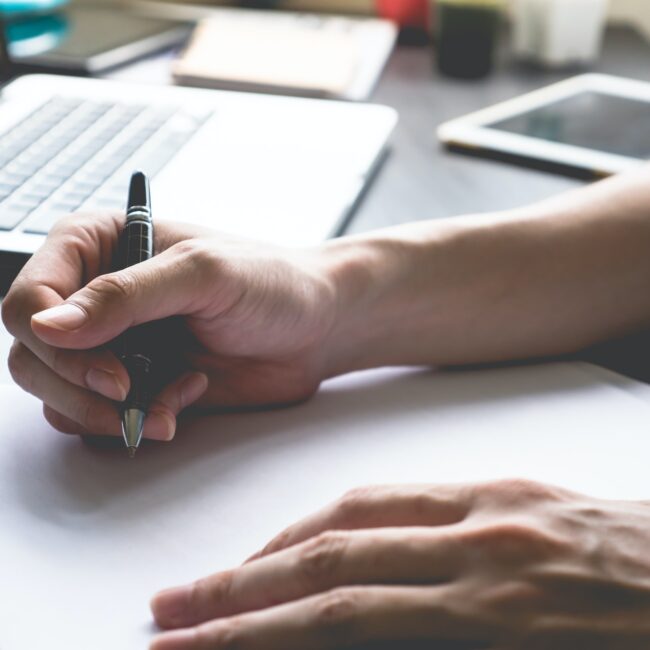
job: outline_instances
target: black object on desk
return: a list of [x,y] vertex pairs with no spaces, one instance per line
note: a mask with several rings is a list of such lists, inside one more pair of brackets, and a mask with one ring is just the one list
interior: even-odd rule
[[[129,393],[122,407],[122,426],[124,439],[130,455],[134,456],[140,444],[145,420],[151,397],[151,375],[152,365],[148,324],[136,326],[123,333],[117,340],[116,349],[118,356],[128,371],[131,384]],[[148,260],[153,256],[153,229],[149,183],[144,173],[136,172],[132,175],[129,191],[125,226],[120,238],[118,256],[118,269],[123,269]]]
[[473,2],[469,0],[465,2],[438,0],[436,23],[436,41],[438,68],[444,74],[454,77],[472,79],[484,77],[492,71],[500,20],[500,6],[497,1],[491,2]]
[[76,74],[95,74],[181,43],[189,36],[192,24],[168,19],[154,18],[133,13],[123,7],[107,5],[89,6],[74,4],[52,13],[23,15],[5,20],[2,26],[2,44],[10,61],[12,72],[37,71],[54,71]]

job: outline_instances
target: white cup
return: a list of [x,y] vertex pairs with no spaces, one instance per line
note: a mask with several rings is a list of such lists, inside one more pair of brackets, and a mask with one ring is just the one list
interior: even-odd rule
[[520,58],[550,67],[560,67],[575,64],[583,65],[593,63],[599,56],[607,11],[608,0],[513,0],[512,14],[513,22],[513,46],[516,55]]

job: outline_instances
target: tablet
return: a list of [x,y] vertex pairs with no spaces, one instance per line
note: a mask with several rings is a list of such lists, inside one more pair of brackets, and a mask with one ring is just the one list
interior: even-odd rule
[[13,71],[53,71],[77,74],[92,74],[100,72],[183,42],[190,33],[191,27],[188,23],[162,18],[154,18],[129,11],[120,5],[78,5],[72,4],[52,13],[18,16],[4,21],[2,36]]
[[438,129],[439,140],[450,148],[561,171],[576,175],[602,177],[631,168],[650,158],[650,83],[599,74],[586,74],[572,78],[443,124]]

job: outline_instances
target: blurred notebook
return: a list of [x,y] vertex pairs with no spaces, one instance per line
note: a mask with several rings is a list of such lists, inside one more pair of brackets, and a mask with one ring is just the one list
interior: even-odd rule
[[307,14],[224,9],[199,23],[184,53],[173,65],[174,80],[179,84],[249,91],[355,100],[363,100],[369,96],[382,71],[395,43],[396,27],[388,21]]

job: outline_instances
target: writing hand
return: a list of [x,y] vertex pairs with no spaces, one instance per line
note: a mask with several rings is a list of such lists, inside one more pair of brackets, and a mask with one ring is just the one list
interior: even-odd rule
[[563,490],[521,481],[502,481],[481,485],[381,487],[353,491],[337,503],[291,527],[240,568],[204,578],[188,586],[161,592],[151,603],[156,621],[164,628],[177,630],[158,636],[150,650],[242,650],[338,648],[392,641],[401,649],[443,647],[501,650],[611,650],[641,650],[650,646],[650,503],[612,502],[588,498]]
[[124,330],[143,322],[176,317],[175,337],[165,342],[167,353],[180,356],[183,373],[163,389],[151,405],[144,436],[165,441],[174,437],[177,413],[200,400],[201,406],[246,406],[295,402],[313,394],[323,377],[324,342],[335,313],[333,289],[309,252],[280,250],[222,236],[210,231],[159,222],[156,227],[155,258],[120,272],[109,272],[124,217],[99,218],[94,216],[75,215],[58,223],[40,250],[26,264],[3,303],[2,318],[15,340],[8,363],[15,382],[44,401],[44,415],[55,428],[71,433],[120,435],[120,421],[112,400],[123,400],[130,386],[127,372],[106,345]]

